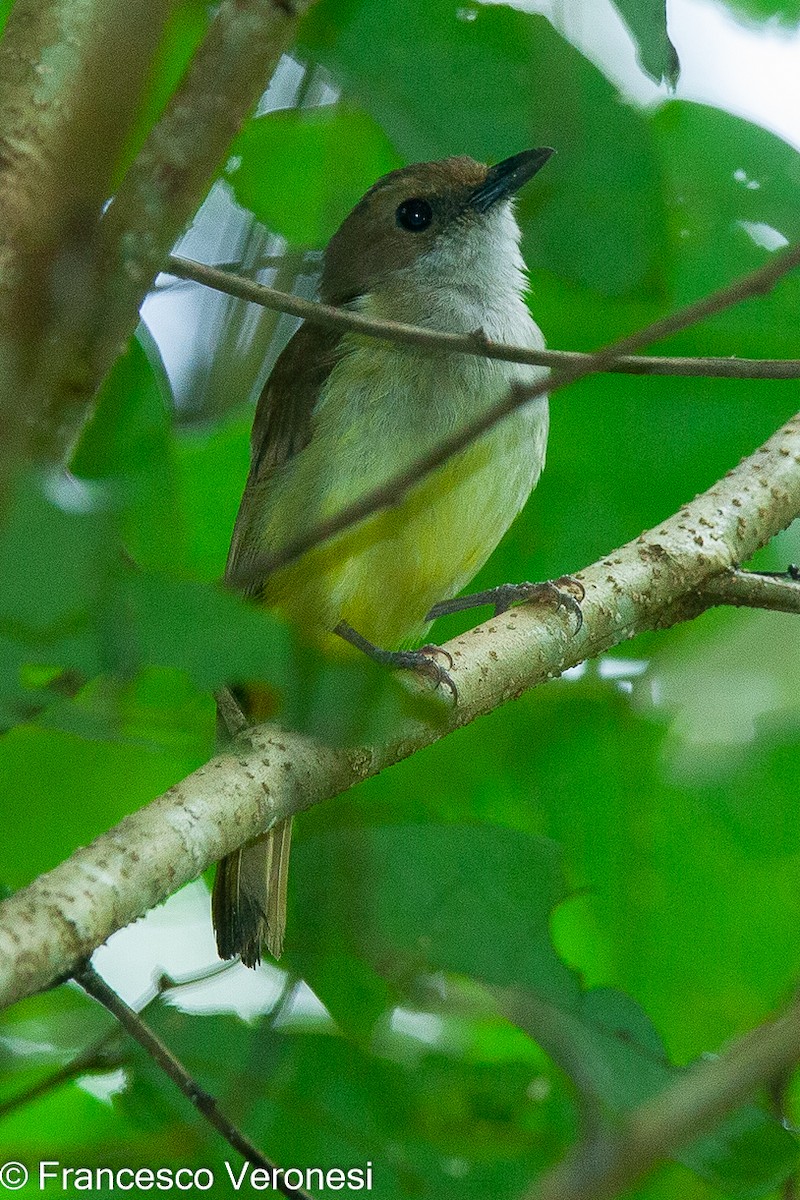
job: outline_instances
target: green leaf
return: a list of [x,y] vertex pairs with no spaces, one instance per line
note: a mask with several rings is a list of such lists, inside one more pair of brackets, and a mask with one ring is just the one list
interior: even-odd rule
[[615,5],[636,40],[639,61],[643,69],[658,83],[665,81],[673,88],[679,79],[680,67],[678,56],[667,32],[667,9],[666,0],[614,0]]
[[[420,973],[451,972],[468,975],[517,994],[513,1014],[534,1038],[544,1030],[544,1048],[560,1056],[565,1045],[606,1105],[618,1112],[630,1109],[662,1090],[675,1075],[651,1021],[632,998],[610,989],[582,990],[578,978],[557,956],[550,939],[549,924],[553,908],[568,895],[557,848],[551,842],[513,830],[487,826],[427,826],[350,830],[338,835],[317,835],[298,845],[293,869],[303,882],[292,918],[298,949],[289,953],[289,961],[306,967],[310,983],[314,982],[312,953],[357,940],[367,963],[384,976],[406,986]],[[766,1190],[785,1177],[799,1159],[792,1136],[760,1110],[751,1106],[736,1113],[717,1130],[676,1157],[702,1176],[740,1196]],[[543,1004],[550,1015],[543,1027],[539,1013]]]
[[[403,1200],[412,1194],[428,1200],[518,1196],[533,1174],[551,1163],[572,1127],[569,1111],[541,1073],[542,1094],[528,1095],[533,1072],[547,1070],[524,1056],[466,1067],[457,1057],[425,1046],[413,1061],[403,1058],[399,1037],[385,1039],[380,1054],[356,1047],[328,1029],[323,1032],[303,1022],[275,1029],[268,1018],[249,1027],[225,1017],[190,1017],[161,1007],[146,1016],[201,1083],[220,1097],[223,1108],[280,1164],[327,1169],[372,1166],[375,1191],[388,1200]],[[140,1051],[135,1052],[130,1089],[115,1100],[120,1109],[152,1132],[172,1130],[189,1108]],[[230,1154],[209,1138],[200,1151],[204,1163]],[[227,1184],[226,1171],[219,1169],[218,1183]]]
[[[163,671],[149,673],[121,688],[104,679],[89,686],[68,706],[48,712],[40,725],[20,725],[0,739],[0,821],[16,825],[13,860],[3,857],[2,874],[13,886],[21,886],[118,822],[123,816],[151,800],[209,759],[214,743],[214,713],[212,700],[190,688],[185,679]],[[17,819],[20,812],[27,814],[24,822]]]
[[[30,1165],[41,1158],[52,1159],[56,1140],[66,1153],[80,1155],[86,1145],[120,1137],[125,1132],[109,1107],[82,1089],[77,1079],[108,1072],[118,1058],[122,1039],[114,1038],[114,1026],[109,1016],[77,989],[64,988],[20,1002],[0,1018],[0,1106],[18,1099],[34,1088],[42,1091],[9,1112],[0,1114],[0,1139],[8,1157],[18,1157]],[[78,1078],[57,1079],[58,1073],[80,1053],[110,1033],[112,1037],[96,1057],[94,1069],[87,1069]]]
[[385,133],[369,115],[353,107],[339,105],[309,110],[287,110],[270,113],[250,121],[232,148],[226,175],[238,202],[251,211],[264,224],[296,245],[323,247],[352,207],[379,177],[402,164]]
[[344,89],[344,96],[368,111],[408,162],[464,153],[492,163],[532,145],[552,145],[559,153],[521,197],[519,209],[525,234],[524,251],[529,266],[551,270],[560,277],[592,288],[601,296],[659,294],[665,231],[657,167],[645,118],[620,101],[612,85],[542,17],[515,11],[504,5],[455,6],[443,0],[412,9],[402,0],[365,0],[357,4],[335,0],[313,11],[301,30],[303,52],[326,67]]
[[283,686],[294,679],[293,667],[294,655],[292,635],[286,624],[269,611],[257,608],[237,595],[218,586],[138,573],[128,577],[124,593],[126,635],[131,662],[139,669],[146,666],[164,666],[186,673],[197,687],[210,690],[228,682],[269,680]]
[[72,463],[72,471],[82,479],[103,481],[117,493],[125,508],[123,527],[127,550],[142,567],[170,568],[184,556],[171,427],[172,399],[170,386],[155,341],[143,324],[102,386],[91,421],[85,429]]
[[[405,973],[418,955],[421,963],[479,978],[500,987],[533,985],[552,1000],[575,996],[576,980],[553,953],[548,932],[551,911],[567,894],[557,845],[513,831],[486,827],[424,826],[373,831],[367,840],[366,880],[357,882],[361,888],[372,887],[375,905],[358,934],[372,959],[386,963],[396,947],[411,954],[411,960],[397,965]],[[347,838],[352,861],[358,862],[358,838]],[[411,903],[400,903],[402,893],[413,898]]]
[[[800,183],[800,154],[790,145],[758,126],[714,108],[684,101],[671,101],[651,117],[655,145],[661,157],[672,242],[673,304],[678,305],[696,298],[766,263],[777,248],[800,238],[800,215],[795,201]],[[800,279],[792,272],[770,294],[736,305],[669,342],[670,348],[692,347],[678,352],[767,357],[794,357],[800,354],[800,332],[792,316],[800,304]]]
[[[46,473],[33,472],[21,478],[0,533],[0,722],[10,726],[50,703],[58,695],[60,668],[77,673],[79,680],[117,666],[116,637],[105,620],[120,568],[119,543],[119,514],[107,490],[98,484],[87,485],[55,471]],[[45,670],[30,671],[32,665]]]
[[[1,1125],[3,1146],[8,1156],[32,1166],[41,1161],[51,1161],[55,1158],[53,1147],[57,1144],[64,1163],[93,1161],[88,1148],[119,1145],[131,1128],[105,1102],[91,1094],[75,1081],[50,1092],[3,1118]],[[37,1176],[32,1172],[34,1181],[17,1194],[27,1197],[39,1193]],[[95,1190],[94,1195],[103,1195]]]
[[[748,611],[691,626],[675,645],[661,648],[653,668],[669,723],[664,752],[671,776],[678,781],[689,781],[694,792],[721,823],[740,854],[748,860],[779,861],[783,856],[792,859],[798,854],[796,762],[800,746],[800,699],[797,688],[800,654],[790,616]],[[764,962],[759,969],[766,976],[771,968]],[[758,959],[762,946],[754,947],[753,958]]]
[[800,0],[726,0],[727,6],[733,10],[734,14],[745,20],[763,22],[771,22],[781,27],[792,28],[800,24]]
[[17,633],[22,639],[55,641],[95,610],[107,590],[116,532],[116,514],[104,489],[84,486],[55,471],[28,475],[21,481],[0,537],[0,630]]
[[15,0],[0,0],[0,36],[2,36],[3,31],[13,4]]
[[209,581],[216,581],[222,578],[233,528],[249,466],[249,442],[253,411],[249,410],[207,429],[183,431],[177,436],[175,448],[180,505],[186,540],[183,567],[193,576]]

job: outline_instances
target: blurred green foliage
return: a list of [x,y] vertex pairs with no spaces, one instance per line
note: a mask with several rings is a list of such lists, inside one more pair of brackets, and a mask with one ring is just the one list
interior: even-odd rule
[[[266,1153],[284,1165],[349,1166],[373,1160],[379,1197],[515,1197],[575,1139],[586,1100],[611,1118],[658,1090],[683,1064],[721,1049],[796,990],[800,957],[800,856],[796,777],[800,741],[799,650],[793,617],[716,611],[689,626],[646,638],[454,735],[297,822],[286,961],[287,987],[302,979],[327,1009],[317,1018],[284,1006],[246,1023],[224,1010],[199,1016],[180,1011],[181,993],[149,1010],[157,1030]],[[284,720],[332,737],[378,736],[406,701],[393,682],[366,667],[326,663],[270,615],[256,612],[218,587],[247,466],[250,407],[204,427],[174,428],[170,384],[153,340],[143,330],[114,369],[72,463],[73,479],[34,474],[24,480],[0,539],[0,789],[4,829],[0,882],[16,888],[202,763],[214,749],[212,689],[224,682],[264,679]],[[237,201],[294,247],[319,248],[374,177],[402,162],[460,152],[495,161],[528,145],[553,144],[559,153],[520,201],[532,309],[552,346],[589,349],[766,261],[781,239],[797,240],[800,161],[791,146],[737,116],[675,99],[640,112],[544,19],[503,6],[405,5],[396,0],[321,0],[302,28],[299,59],[341,94],[337,104],[255,116],[233,147],[224,177]],[[477,585],[574,571],[655,523],[730,468],[798,408],[798,384],[603,375],[555,397],[548,467],[530,504],[481,574]],[[108,1088],[119,1065],[126,1071],[111,1104],[69,1079],[0,1119],[0,1144],[10,1157],[91,1165],[203,1164],[219,1171],[230,1154],[143,1054],[117,1038],[82,1080]],[[783,1124],[766,1100],[743,1109],[634,1193],[640,1199],[775,1196],[798,1160],[791,1090]],[[46,1079],[111,1027],[105,1017],[72,989],[17,1005],[0,1031],[0,1102]],[[800,357],[797,278],[672,340],[675,353]],[[205,4],[177,6],[130,149],[131,154],[172,92],[209,18]],[[617,3],[654,78],[676,77],[662,4]],[[800,534],[790,530],[757,560],[773,570],[800,556]],[[796,7],[736,0],[752,17],[797,21]],[[434,632],[441,640],[470,622],[450,617]]]
[[677,52],[669,37],[667,25],[667,6],[660,0],[615,0],[615,6],[625,21],[636,41],[639,62],[645,72],[657,83],[665,81],[674,87],[679,77],[680,67]]
[[[500,6],[460,8],[442,3],[430,6],[424,21],[410,22],[403,0],[385,0],[381,5],[337,3],[319,6],[304,26],[301,48],[344,82],[345,94],[379,121],[406,162],[466,152],[479,159],[496,161],[529,145],[552,145],[558,152],[521,210],[535,219],[535,239],[526,245],[528,266],[550,268],[569,281],[593,285],[603,295],[640,295],[657,287],[664,257],[665,217],[658,184],[658,166],[644,116],[619,103],[611,84],[543,19]],[[363,48],[381,44],[382,54],[365,53]]]
[[234,144],[226,173],[237,201],[270,228],[296,245],[324,246],[352,207],[352,196],[359,197],[380,177],[403,163],[379,124],[361,110],[339,105],[307,110],[284,110],[251,120]]
[[734,0],[726,0],[735,14],[750,22],[775,21],[779,26],[796,27],[800,22],[800,4],[795,0]]

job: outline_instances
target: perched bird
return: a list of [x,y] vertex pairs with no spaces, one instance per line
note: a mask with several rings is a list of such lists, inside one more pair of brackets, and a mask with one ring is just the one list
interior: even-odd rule
[[[296,332],[274,365],[260,398],[253,427],[251,465],[232,539],[226,572],[228,583],[252,577],[252,563],[388,479],[507,394],[512,383],[538,380],[543,369],[457,353],[435,352],[308,323]],[[469,605],[469,601],[446,602],[471,581],[523,506],[540,475],[545,458],[549,408],[543,395],[518,409],[411,489],[399,504],[360,523],[245,590],[257,602],[283,612],[292,621],[327,638],[333,632],[381,661],[426,672],[437,682],[451,683],[433,648],[398,649],[421,639],[432,617]],[[320,287],[321,301],[376,317],[462,334],[482,331],[490,340],[541,349],[544,340],[525,303],[526,277],[511,197],[550,159],[550,148],[527,150],[490,167],[463,156],[408,166],[381,177],[349,214],[326,248]],[[291,818],[222,860],[212,896],[219,955],[256,966],[265,947],[277,958],[283,946]],[[508,600],[507,589],[497,598],[484,593],[477,601]],[[255,715],[245,692],[242,712]]]

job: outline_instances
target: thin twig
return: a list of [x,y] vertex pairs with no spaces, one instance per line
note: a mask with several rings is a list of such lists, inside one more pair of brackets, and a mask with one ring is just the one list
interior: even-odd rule
[[[345,330],[401,344],[412,345],[430,352],[457,352],[489,359],[558,369],[586,365],[594,356],[588,352],[536,349],[491,342],[479,331],[465,335],[440,331],[366,316],[357,312],[311,301],[257,282],[221,266],[209,266],[177,256],[170,256],[163,273],[204,285],[220,292],[324,326]],[[695,357],[620,355],[604,369],[610,373],[752,379],[800,379],[800,359],[747,359],[719,356]]]
[[605,1112],[602,1097],[587,1063],[585,1037],[576,1035],[573,1025],[559,1007],[531,990],[498,989],[493,990],[500,1010],[508,1020],[528,1034],[568,1079],[576,1095],[576,1105],[582,1141],[587,1144],[593,1143],[603,1132]]
[[711,604],[765,609],[776,612],[800,613],[800,581],[791,571],[784,574],[772,575],[734,569],[709,581],[703,588],[703,605]]
[[782,1016],[758,1026],[716,1059],[702,1061],[628,1116],[622,1132],[577,1148],[543,1180],[530,1189],[527,1200],[609,1200],[645,1177],[651,1170],[708,1131],[747,1100],[756,1089],[780,1077],[800,1060],[800,1005],[794,1003]]
[[[295,269],[295,274],[306,274],[311,275],[318,272],[320,256],[317,252],[315,259],[310,257],[310,251],[287,251],[283,253],[262,255],[245,269],[241,261],[218,262],[211,265],[211,269],[220,272],[236,281],[243,280],[258,282],[252,277],[256,272],[271,270],[275,271],[288,264]],[[202,281],[195,278],[193,274],[183,274],[177,270],[173,272],[165,269],[155,280],[152,290],[161,292]],[[250,299],[250,297],[241,297],[227,287],[216,287],[211,283],[207,283],[210,288],[241,299]],[[193,260],[186,260],[176,257],[168,259],[168,263],[185,261],[204,269],[204,264],[195,264]],[[281,311],[286,311],[272,303],[261,306]],[[294,298],[292,293],[278,292],[281,296],[285,295]]]
[[510,414],[539,396],[556,391],[589,375],[606,370],[620,355],[637,351],[646,345],[658,341],[744,300],[768,292],[782,276],[800,265],[800,243],[775,255],[769,263],[711,294],[647,325],[589,356],[586,361],[562,370],[532,385],[514,384],[499,402],[446,438],[384,483],[370,490],[332,516],[302,532],[276,551],[254,557],[231,581],[235,586],[244,588],[261,583],[273,573],[295,561],[305,553],[380,511],[398,504],[411,488]]
[[288,1187],[283,1180],[282,1171],[257,1148],[220,1110],[215,1097],[202,1088],[165,1044],[130,1006],[126,1004],[102,978],[87,960],[76,970],[73,977],[82,988],[109,1011],[132,1038],[144,1048],[156,1064],[176,1085],[198,1111],[247,1162],[269,1171],[273,1180],[273,1186],[289,1200],[312,1200],[306,1191]]
[[101,1071],[110,1071],[122,1065],[126,1058],[118,1047],[116,1053],[111,1053],[115,1042],[119,1043],[120,1031],[116,1026],[55,1071],[47,1075],[30,1086],[0,1102],[0,1119],[4,1118],[62,1086],[90,1073]]
[[[122,1032],[120,1025],[116,1022],[110,1030],[74,1056],[71,1060],[25,1089],[0,1102],[0,1119],[24,1107],[61,1086],[93,1072],[106,1072],[125,1065],[127,1057],[119,1045]],[[140,1016],[155,1001],[169,991],[190,989],[227,973],[236,966],[234,961],[215,964],[184,977],[173,977],[165,973],[160,976],[154,989],[138,1010]],[[269,1015],[271,1025],[284,1010],[291,977],[287,977],[287,984]]]

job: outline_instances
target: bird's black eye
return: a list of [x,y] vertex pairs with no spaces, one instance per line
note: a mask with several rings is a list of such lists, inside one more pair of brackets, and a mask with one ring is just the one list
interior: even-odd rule
[[419,198],[410,198],[401,203],[396,212],[397,223],[403,228],[411,232],[418,232],[428,228],[433,218],[433,212],[431,206],[426,200]]

